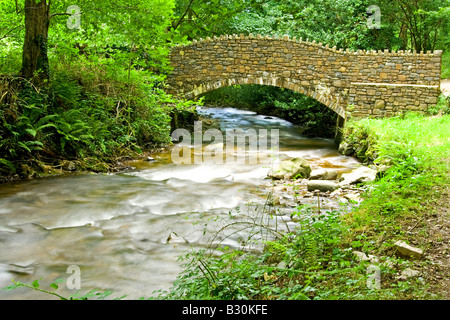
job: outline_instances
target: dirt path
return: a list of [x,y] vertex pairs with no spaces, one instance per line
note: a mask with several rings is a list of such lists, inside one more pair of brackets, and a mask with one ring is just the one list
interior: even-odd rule
[[444,79],[446,80],[441,80],[441,91],[442,91],[444,95],[449,96],[450,96],[450,79]]

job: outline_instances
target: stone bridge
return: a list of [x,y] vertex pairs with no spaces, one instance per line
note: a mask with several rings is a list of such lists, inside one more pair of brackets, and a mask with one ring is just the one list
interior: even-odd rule
[[189,99],[193,99],[206,92],[226,86],[250,84],[271,85],[293,90],[314,98],[333,110],[343,119],[350,117],[385,117],[392,116],[408,111],[426,111],[428,107],[436,104],[440,93],[441,51],[414,53],[407,51],[392,52],[386,51],[356,51],[331,48],[327,45],[286,37],[250,36],[239,35],[225,36],[202,39],[185,46],[178,46],[171,49],[170,59],[173,70],[167,80],[169,93]]

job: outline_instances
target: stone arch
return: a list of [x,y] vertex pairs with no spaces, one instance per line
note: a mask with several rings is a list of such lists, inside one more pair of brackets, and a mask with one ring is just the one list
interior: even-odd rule
[[238,85],[248,85],[252,84],[261,85],[273,86],[291,90],[305,95],[318,101],[328,107],[340,116],[340,117],[345,118],[345,109],[343,108],[331,98],[329,94],[323,93],[326,89],[321,92],[319,87],[319,91],[312,91],[298,84],[283,78],[273,78],[265,77],[253,78],[237,78],[226,79],[210,82],[202,83],[194,88],[191,92],[185,93],[185,97],[192,99],[194,99],[203,94],[223,87]]
[[272,85],[297,91],[317,100],[332,109],[342,118],[371,116],[376,117],[392,116],[405,111],[426,111],[428,107],[436,104],[440,93],[441,51],[423,53],[379,51],[356,51],[339,49],[318,43],[288,38],[253,36],[239,35],[225,36],[195,40],[190,45],[174,47],[170,53],[170,62],[173,69],[167,78],[168,92],[191,100],[200,94],[223,86],[235,84],[259,84]]

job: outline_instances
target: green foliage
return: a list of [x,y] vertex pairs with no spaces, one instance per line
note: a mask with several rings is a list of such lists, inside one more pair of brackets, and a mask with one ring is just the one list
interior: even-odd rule
[[450,119],[448,115],[432,118],[415,114],[409,114],[404,117],[385,119],[363,119],[349,124],[344,135],[346,141],[349,136],[351,141],[362,135],[366,136],[367,141],[372,141],[369,148],[373,154],[377,155],[374,160],[375,164],[388,166],[389,168],[378,181],[374,182],[374,187],[368,194],[368,198],[363,204],[361,210],[373,214],[379,214],[385,217],[390,216],[394,218],[399,215],[412,213],[420,211],[424,202],[435,193],[435,186],[444,185],[449,168],[447,162],[441,160],[449,157],[448,127]]
[[[411,49],[417,51],[449,48],[450,7],[448,0],[421,0],[417,1],[389,0],[377,0],[373,1],[363,0],[303,0],[227,1],[218,0],[214,1],[204,1],[176,0],[176,17],[172,25],[182,34],[187,36],[191,39],[221,34],[255,34],[270,35],[274,34],[296,36],[342,48],[374,50],[388,49],[403,50]],[[381,29],[369,29],[367,22],[369,15],[366,10],[372,5],[379,5],[381,16]]]
[[[1,289],[10,291],[22,287],[34,290],[50,296],[54,296],[61,300],[88,300],[94,298],[98,300],[102,300],[108,297],[113,293],[109,290],[103,292],[99,292],[96,290],[91,290],[83,295],[79,291],[67,297],[63,296],[55,291],[58,290],[60,284],[66,281],[65,279],[57,279],[48,286],[51,287],[47,290],[42,288],[39,282],[43,278],[35,280],[30,284],[23,283],[19,281],[12,279],[13,285]],[[119,300],[124,298],[125,296],[114,298],[114,300]]]
[[[404,1],[400,0],[381,0],[374,2],[381,7],[384,19],[392,28],[395,33],[399,49],[411,49],[417,52],[429,50],[442,49],[447,49],[450,45],[448,36],[450,29],[450,1],[446,0],[442,0],[438,1],[432,0]],[[397,45],[392,48],[397,48]]]
[[[269,300],[374,299],[387,299],[407,297],[429,298],[434,296],[427,294],[423,283],[416,284],[414,280],[400,281],[393,278],[396,270],[405,268],[405,260],[386,257],[382,262],[389,260],[390,268],[381,263],[376,265],[381,270],[383,290],[372,289],[367,286],[368,267],[372,264],[368,261],[360,261],[352,254],[353,250],[374,250],[375,242],[360,236],[357,241],[347,241],[350,232],[342,219],[343,212],[336,211],[318,215],[304,214],[300,206],[296,214],[299,220],[298,227],[274,240],[267,241],[264,250],[260,255],[242,250],[231,250],[225,247],[213,255],[208,249],[194,250],[180,257],[182,263],[182,270],[170,291],[159,291],[150,299],[189,300],[247,300],[258,299]],[[361,248],[363,242],[370,244]]]
[[[79,68],[77,73],[71,75],[70,70],[55,70],[49,88],[38,90],[30,85],[25,85],[16,95],[13,109],[7,104],[0,105],[2,120],[0,124],[0,152],[2,159],[0,166],[4,175],[8,172],[21,174],[18,168],[23,160],[28,159],[38,163],[47,162],[51,165],[58,165],[58,160],[63,159],[78,160],[85,164],[86,169],[103,171],[104,165],[98,166],[101,162],[111,163],[118,157],[131,155],[144,149],[170,142],[170,114],[172,110],[189,108],[190,104],[175,100],[160,89],[141,81],[147,80],[134,71],[134,78],[125,84],[116,78],[109,78],[107,82],[101,77],[102,84],[113,93],[88,88],[95,88],[99,83],[85,78],[84,69]],[[79,82],[87,82],[88,86],[80,86]]]
[[[445,51],[444,51],[442,59],[442,71],[441,78],[444,79],[450,79],[450,50],[448,49]],[[450,44],[449,45],[448,43],[447,48],[450,48]]]
[[[420,278],[400,279],[397,274],[408,267],[418,268],[421,262],[415,262],[393,257],[392,244],[400,238],[414,237],[417,242],[418,236],[402,231],[404,224],[410,219],[422,219],[434,205],[434,200],[440,195],[438,189],[448,184],[448,162],[441,160],[449,158],[448,129],[450,119],[448,115],[440,117],[427,117],[414,114],[388,119],[366,119],[350,122],[345,136],[362,137],[371,142],[370,150],[376,151],[375,162],[392,166],[383,176],[367,186],[367,191],[360,206],[347,213],[341,210],[324,214],[315,214],[310,207],[299,207],[294,215],[298,221],[298,227],[274,240],[266,241],[264,251],[259,255],[242,250],[229,250],[225,247],[222,252],[214,255],[206,250],[195,250],[179,258],[183,261],[182,271],[169,292],[159,292],[155,298],[162,299],[437,299],[437,295],[429,292],[427,284]],[[380,271],[381,289],[372,289],[367,286],[369,265],[376,265]],[[378,262],[360,261],[351,253],[355,250],[380,256]],[[426,244],[429,239],[422,239]]]
[[21,62],[21,49],[23,44],[22,39],[24,32],[24,24],[23,26],[24,19],[23,15],[16,13],[21,9],[17,9],[15,1],[11,0],[5,0],[0,3],[0,73],[13,73],[20,69]]
[[249,0],[176,0],[176,5],[174,11],[175,17],[172,23],[172,28],[178,33],[190,39],[197,39],[202,37],[221,34],[225,34],[229,32],[227,25],[229,21],[233,21],[240,12],[246,11],[250,8],[257,5],[261,1]]
[[[73,2],[67,1],[52,2],[50,9],[51,23],[49,30],[48,54],[51,74],[50,85],[44,88],[37,88],[16,76],[6,76],[0,88],[0,113],[2,120],[0,127],[0,165],[1,175],[16,174],[25,176],[30,173],[20,167],[24,164],[31,165],[38,173],[46,164],[57,168],[64,159],[75,160],[84,168],[97,171],[106,171],[117,158],[135,155],[144,149],[170,143],[170,116],[173,111],[189,109],[193,103],[174,99],[163,91],[165,75],[170,71],[167,57],[173,39],[177,38],[175,34],[167,32],[173,17],[174,2],[157,0],[134,1],[109,0],[105,2],[80,1],[76,3],[82,10],[80,29],[70,30],[66,25],[68,15],[62,15]],[[23,3],[7,0],[0,5],[0,13],[11,20],[10,24],[0,21],[0,73],[18,73],[21,64],[10,63],[21,59],[20,47],[23,42]]]
[[[259,255],[240,250],[231,250],[223,247],[219,256],[213,256],[205,250],[193,251],[179,258],[184,262],[182,272],[175,282],[170,292],[161,292],[157,298],[172,299],[218,299],[222,300],[247,299],[309,299],[318,295],[314,286],[318,284],[317,279],[328,274],[353,271],[352,265],[348,249],[343,252],[335,248],[342,230],[337,220],[338,212],[333,212],[328,215],[317,216],[311,219],[308,215],[303,217],[299,227],[292,232],[283,235],[275,241],[267,241],[264,252]],[[338,259],[342,264],[336,263]],[[348,264],[342,261],[347,260]]]
[[450,114],[450,96],[446,96],[442,95],[439,98],[439,100],[436,106],[429,107],[429,109],[427,111],[429,115],[437,115]]

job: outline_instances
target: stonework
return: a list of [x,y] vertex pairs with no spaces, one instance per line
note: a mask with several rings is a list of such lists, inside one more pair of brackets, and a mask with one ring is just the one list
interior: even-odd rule
[[288,38],[253,36],[240,35],[226,36],[202,39],[185,46],[178,46],[171,49],[170,59],[173,70],[167,79],[169,92],[175,95],[193,99],[206,92],[226,86],[249,84],[271,85],[289,89],[302,93],[319,101],[333,110],[343,118],[354,117],[385,117],[392,116],[408,111],[426,111],[428,107],[436,105],[440,91],[441,57],[443,51],[437,51],[424,53],[376,51],[355,51],[332,48],[324,44]]

